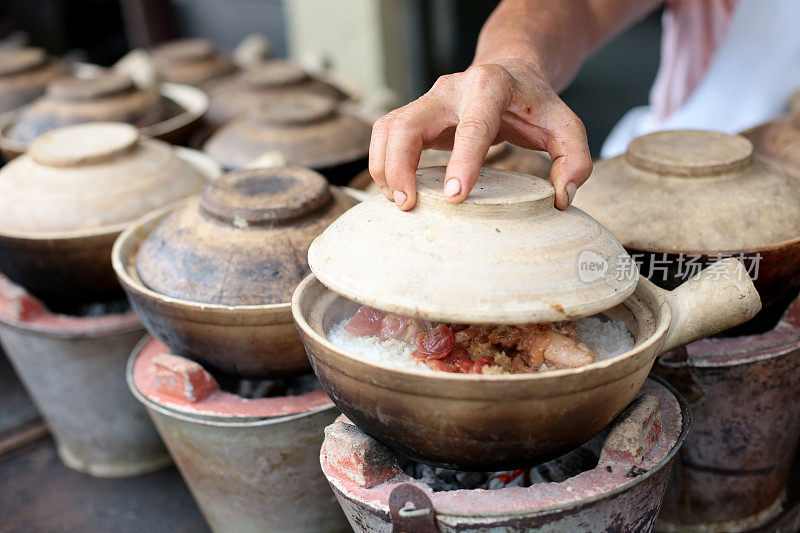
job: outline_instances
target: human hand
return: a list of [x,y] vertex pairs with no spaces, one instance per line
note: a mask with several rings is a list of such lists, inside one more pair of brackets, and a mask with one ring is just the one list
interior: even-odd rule
[[445,177],[444,193],[448,201],[461,202],[467,197],[478,179],[479,172],[490,146],[505,141],[530,149],[548,151],[553,161],[550,177],[556,191],[555,206],[563,210],[570,204],[578,187],[587,180],[593,167],[583,124],[558,96],[544,74],[534,65],[515,57],[472,66],[464,72],[442,76],[425,95],[379,119],[373,127],[369,159],[369,171],[386,196],[404,210],[410,210],[416,204],[416,172],[422,149],[452,150]]

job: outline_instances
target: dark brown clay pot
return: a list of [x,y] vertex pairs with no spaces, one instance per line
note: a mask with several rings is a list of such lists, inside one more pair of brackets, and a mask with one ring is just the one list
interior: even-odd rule
[[172,41],[159,45],[152,50],[151,55],[159,78],[164,81],[201,87],[213,80],[228,76],[236,72],[237,68],[231,57],[218,51],[210,41],[203,39],[182,39]]
[[171,204],[199,191],[207,181],[218,174],[218,167],[203,154],[187,149],[177,149],[157,140],[142,139],[134,127],[122,124],[95,123],[72,126],[47,133],[32,143],[28,153],[7,164],[0,172],[0,271],[55,307],[68,303],[103,300],[121,292],[108,259],[114,240],[126,226],[147,212]]
[[752,141],[756,153],[782,166],[788,172],[800,180],[800,108],[797,112],[782,116],[774,120],[753,128],[741,134]]
[[357,202],[337,189],[330,188],[322,175],[297,166],[231,172],[205,189],[200,198],[190,201],[178,211],[153,215],[122,235],[113,252],[115,269],[134,307],[149,330],[176,353],[199,360],[223,371],[244,376],[268,376],[308,371],[308,362],[292,323],[289,301],[294,288],[309,271],[306,255],[309,244],[332,221]]
[[592,176],[578,192],[574,203],[609,228],[635,258],[639,254],[644,262],[642,273],[660,286],[668,288],[677,286],[691,275],[689,261],[693,261],[693,269],[730,254],[746,263],[766,308],[800,287],[800,182],[773,163],[754,153],[752,143],[743,137],[708,131],[666,131],[643,136],[633,140],[625,155],[596,163]]
[[88,79],[66,78],[55,80],[49,85],[44,96],[33,103],[22,112],[7,134],[11,140],[21,143],[28,143],[43,133],[57,128],[79,123],[100,121],[128,123],[140,127],[150,126],[180,113],[180,109],[174,102],[162,100],[157,91],[151,89],[145,90],[137,88],[129,77],[113,74],[105,74]]
[[[159,96],[156,101],[164,104],[169,112],[164,114],[161,120],[144,126],[139,126],[139,130],[143,135],[166,141],[172,144],[182,144],[201,121],[208,108],[208,97],[202,90],[187,85],[164,83],[159,88]],[[25,123],[27,110],[0,115],[0,154],[4,160],[9,161],[25,152],[29,143],[12,138],[13,133],[20,123]],[[57,119],[50,121],[37,112],[31,121],[27,121],[27,126],[23,126],[27,136],[39,128],[47,130],[55,128],[54,122],[72,120],[77,123],[109,120],[99,115],[69,116],[70,110],[66,116],[58,115]],[[68,106],[73,110],[98,110],[89,100]],[[32,106],[47,100],[48,95],[37,100]],[[119,95],[111,100],[123,98]],[[108,98],[100,100],[107,103]],[[93,69],[92,74],[97,75]],[[50,104],[46,106],[49,110]]]
[[37,48],[23,48],[15,50],[0,52],[0,113],[11,111],[31,102],[43,94],[48,83],[65,73],[65,68],[60,61],[48,58],[44,50]]
[[[349,164],[364,161],[368,153],[372,127],[358,118],[340,109],[334,100],[319,95],[304,93],[279,95],[253,110],[250,116],[234,120],[218,128],[203,145],[203,150],[227,169],[242,168],[267,152],[280,152],[289,165],[298,165],[318,170],[324,174],[335,171],[337,178]],[[346,179],[352,179],[355,172]]]
[[219,82],[209,87],[210,105],[207,120],[218,125],[235,118],[245,116],[253,110],[277,96],[301,93],[317,94],[339,100],[346,100],[346,95],[336,87],[312,77],[300,67],[286,61],[271,61],[256,64],[235,76]]

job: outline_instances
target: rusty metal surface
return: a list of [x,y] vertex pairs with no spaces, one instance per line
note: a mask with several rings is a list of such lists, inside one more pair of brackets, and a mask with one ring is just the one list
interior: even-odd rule
[[72,468],[98,476],[120,476],[135,475],[165,467],[171,461],[145,411],[127,391],[124,375],[125,362],[131,350],[144,332],[139,330],[89,338],[76,335],[71,338],[52,337],[30,329],[21,329],[5,321],[0,321],[0,340],[8,356],[55,436],[61,458]]
[[53,441],[46,437],[0,460],[0,533],[35,532],[61,532],[65,531],[88,532],[138,533],[145,531],[172,533],[202,533],[208,529],[191,496],[174,468],[134,478],[120,479],[97,479],[66,468],[57,457]]
[[322,439],[322,429],[339,414],[332,407],[315,413],[290,416],[253,422],[210,422],[201,418],[179,415],[148,406],[151,416],[212,529],[217,532],[264,531],[328,532],[347,531],[346,522],[319,469],[318,452]]
[[0,440],[16,428],[33,422],[39,419],[38,412],[21,384],[2,349],[0,349],[0,407]]
[[703,340],[660,358],[653,370],[666,379],[681,392],[690,404],[695,417],[695,429],[681,451],[663,507],[658,528],[667,531],[742,531],[757,528],[782,512],[786,484],[800,436],[800,299],[796,301],[775,329],[761,335]]
[[432,501],[438,529],[446,532],[479,531],[515,532],[520,531],[590,531],[639,532],[652,530],[676,453],[689,429],[691,416],[686,405],[668,388],[650,380],[645,386],[645,393],[618,419],[605,440],[598,465],[560,483],[539,483],[526,488],[513,487],[496,490],[467,490],[432,492],[429,486],[404,474],[392,459],[387,462],[385,455],[369,449],[381,445],[352,426],[347,430],[347,421],[338,422],[326,429],[326,439],[321,452],[323,469],[354,529],[361,532],[392,532],[391,496],[398,487],[408,483],[421,490]]

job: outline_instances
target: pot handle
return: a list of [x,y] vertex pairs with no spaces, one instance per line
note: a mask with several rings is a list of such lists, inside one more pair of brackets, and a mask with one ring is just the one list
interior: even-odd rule
[[671,310],[672,318],[661,352],[666,352],[694,341],[723,331],[745,322],[754,317],[761,309],[760,297],[745,268],[737,258],[726,258],[711,265],[672,291],[664,291]]

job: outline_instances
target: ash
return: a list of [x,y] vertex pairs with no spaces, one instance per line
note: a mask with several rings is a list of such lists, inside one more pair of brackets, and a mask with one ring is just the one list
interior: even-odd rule
[[536,466],[514,470],[493,472],[466,472],[436,467],[399,457],[397,462],[406,474],[430,486],[434,492],[456,490],[468,490],[479,489],[494,490],[509,487],[528,487],[537,483],[561,482],[596,467],[599,459],[599,451],[605,439],[605,431],[584,445],[556,459]]
[[274,379],[239,379],[226,376],[215,376],[222,389],[246,399],[255,399],[285,396],[300,396],[322,388],[313,372],[303,375]]

